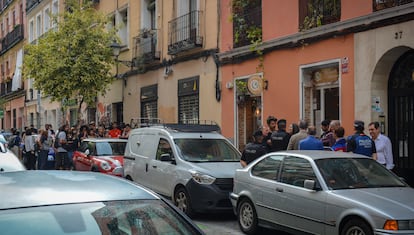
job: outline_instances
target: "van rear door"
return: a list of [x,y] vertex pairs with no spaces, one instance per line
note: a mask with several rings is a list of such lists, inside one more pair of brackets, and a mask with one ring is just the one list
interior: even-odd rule
[[149,156],[154,156],[156,151],[157,145],[157,136],[153,134],[141,132],[133,132],[129,137],[126,154],[124,158],[125,160],[125,175],[128,176],[128,175],[132,177],[132,180],[145,186],[151,188],[151,180],[148,175],[149,165],[151,160]]

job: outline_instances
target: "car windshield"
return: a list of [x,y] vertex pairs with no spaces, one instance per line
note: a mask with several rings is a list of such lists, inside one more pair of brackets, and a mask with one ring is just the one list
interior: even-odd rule
[[236,162],[240,161],[240,155],[234,147],[227,141],[223,139],[175,139],[175,143],[180,155],[184,160],[194,162],[224,162],[222,161],[231,162]]
[[124,155],[125,150],[126,142],[97,142],[96,145],[97,156],[105,156],[120,155]]
[[25,234],[52,234],[56,235],[63,234],[79,235],[104,234],[178,234],[182,235],[199,234],[196,230],[166,204],[160,200],[131,200],[129,201],[116,201],[75,204],[57,205],[25,208],[5,210],[0,211],[0,226],[2,234],[12,234],[16,235]]
[[406,184],[383,166],[374,160],[367,158],[329,158],[327,159],[320,159],[315,161],[328,187],[333,190],[340,189],[365,188],[394,187],[406,187]]

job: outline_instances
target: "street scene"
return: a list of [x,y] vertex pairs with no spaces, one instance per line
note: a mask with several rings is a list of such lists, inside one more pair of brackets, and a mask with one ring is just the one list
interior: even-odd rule
[[414,47],[414,0],[312,0],[291,1],[253,0],[0,0],[0,219],[0,234],[217,234],[221,235],[258,234],[414,234]]

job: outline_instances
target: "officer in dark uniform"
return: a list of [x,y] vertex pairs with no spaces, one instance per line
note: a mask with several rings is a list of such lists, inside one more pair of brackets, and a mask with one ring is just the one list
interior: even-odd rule
[[376,160],[377,158],[375,142],[368,136],[363,132],[364,130],[364,122],[359,120],[355,120],[354,123],[355,134],[347,138],[347,152],[352,152],[354,153],[363,155],[374,158]]
[[267,153],[266,148],[262,145],[263,137],[264,139],[263,134],[261,130],[257,130],[259,131],[254,132],[253,136],[254,142],[252,143],[248,143],[242,153],[241,159],[240,162],[243,167],[247,166],[247,164],[248,164],[261,156]]
[[278,130],[278,131],[273,132],[271,136],[272,145],[270,146],[272,147],[271,151],[275,152],[276,151],[286,150],[289,142],[290,136],[290,134],[286,132],[286,121],[285,119],[281,119],[277,122]]

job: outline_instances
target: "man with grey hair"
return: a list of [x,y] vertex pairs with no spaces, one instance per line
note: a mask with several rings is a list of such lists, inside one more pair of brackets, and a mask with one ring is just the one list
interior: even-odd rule
[[288,144],[287,150],[298,150],[299,148],[299,141],[306,138],[308,136],[307,131],[308,126],[308,122],[304,120],[300,120],[298,124],[300,130],[299,131],[299,132],[291,136],[291,137]]

